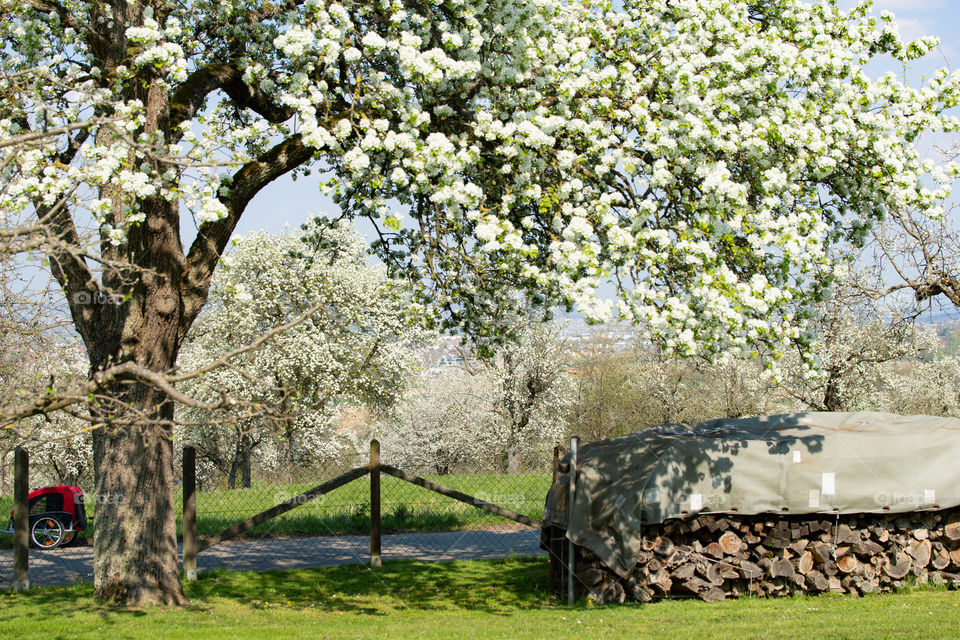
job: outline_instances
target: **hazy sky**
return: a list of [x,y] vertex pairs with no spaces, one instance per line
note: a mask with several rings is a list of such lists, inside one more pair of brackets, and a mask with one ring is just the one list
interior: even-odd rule
[[[917,62],[907,79],[913,84],[918,83],[922,74],[928,75],[934,70],[946,66],[952,69],[960,68],[960,0],[875,0],[873,12],[878,15],[883,10],[894,12],[902,38],[912,40],[923,35],[937,35],[940,39],[939,49]],[[335,211],[334,204],[320,194],[315,175],[295,181],[283,177],[266,188],[252,200],[238,226],[237,233],[241,235],[256,229],[281,230],[287,224],[294,228],[307,219],[310,212],[321,213]],[[892,70],[899,73],[900,69],[890,69],[875,65],[867,70],[872,77]],[[840,0],[841,7],[848,9],[857,3],[850,0]]]

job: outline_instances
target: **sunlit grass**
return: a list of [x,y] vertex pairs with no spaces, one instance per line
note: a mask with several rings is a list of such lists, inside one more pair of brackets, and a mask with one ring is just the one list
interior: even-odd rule
[[231,637],[332,638],[775,638],[944,638],[960,636],[960,592],[941,590],[919,590],[861,598],[833,595],[771,599],[745,599],[708,604],[695,600],[670,601],[646,605],[593,606],[584,601],[567,608],[546,592],[547,562],[544,558],[440,563],[389,561],[376,571],[360,565],[321,569],[251,573],[215,572],[185,586],[192,605],[183,609],[152,607],[118,612],[94,603],[90,585],[41,588],[28,595],[1,596],[0,633],[12,637],[127,638],[153,637],[202,639]]

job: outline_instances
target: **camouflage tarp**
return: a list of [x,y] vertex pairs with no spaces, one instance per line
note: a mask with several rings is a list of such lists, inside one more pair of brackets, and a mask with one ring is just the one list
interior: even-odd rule
[[897,512],[947,508],[960,505],[960,423],[959,419],[864,412],[860,413],[805,413],[743,419],[721,419],[695,425],[664,425],[625,436],[583,445],[578,454],[576,492],[572,513],[567,513],[567,474],[561,474],[548,495],[543,524],[564,527],[570,540],[593,551],[604,563],[624,577],[635,564],[640,550],[641,526],[700,513],[777,514]]

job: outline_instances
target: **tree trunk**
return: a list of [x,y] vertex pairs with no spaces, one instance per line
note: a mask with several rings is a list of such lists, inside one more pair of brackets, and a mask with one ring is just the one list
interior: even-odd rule
[[[91,408],[103,417],[104,426],[94,432],[95,481],[94,584],[96,598],[125,606],[156,603],[170,605],[187,604],[179,578],[174,501],[174,477],[172,431],[174,404],[164,392],[131,377],[109,385],[103,393],[113,399]],[[96,320],[84,325],[84,338],[90,358],[92,375],[114,364],[132,362],[155,373],[173,370],[179,349],[192,317],[185,316],[181,280],[185,262],[179,238],[179,204],[149,197],[139,202],[146,220],[128,230],[128,243],[117,248],[114,256],[106,246],[102,250],[108,258],[136,266],[129,269],[106,269],[102,279],[110,292],[126,294],[122,301],[102,305]],[[158,87],[150,86],[146,97],[148,129],[165,118],[166,102]]]
[[242,487],[248,490],[251,486],[251,451],[252,447],[248,436],[244,436],[241,452],[241,463]]
[[244,447],[243,445],[245,437],[241,428],[237,425],[236,429],[237,435],[237,439],[232,457],[227,480],[228,489],[232,490],[236,489],[236,483],[238,472],[240,472],[242,464],[242,454]]
[[506,471],[510,474],[516,474],[523,471],[522,456],[519,445],[513,444],[508,448],[507,455],[507,460]]
[[[168,423],[157,422],[147,425],[109,426],[96,432],[95,443],[96,479],[94,545],[94,584],[96,598],[124,605],[157,604],[180,605],[187,604],[179,578],[175,521],[172,430]],[[144,402],[137,402],[138,406],[150,406],[147,401],[155,397],[156,391],[140,387],[136,392]],[[161,405],[158,418],[173,420],[173,404],[168,401]]]
[[232,461],[227,479],[227,489],[232,490],[236,488],[236,479],[237,473],[239,466],[239,461],[237,457],[234,457],[233,461]]

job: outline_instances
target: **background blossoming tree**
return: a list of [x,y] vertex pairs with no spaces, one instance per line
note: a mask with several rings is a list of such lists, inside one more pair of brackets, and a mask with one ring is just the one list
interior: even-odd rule
[[199,457],[217,468],[231,487],[250,487],[252,459],[270,457],[274,467],[309,469],[332,461],[345,450],[352,453],[356,444],[349,433],[337,433],[339,410],[348,403],[381,414],[400,398],[421,364],[418,350],[429,340],[424,315],[411,303],[406,284],[386,277],[383,267],[369,266],[366,242],[347,225],[327,229],[325,235],[308,244],[300,233],[273,234],[259,231],[236,240],[214,276],[206,309],[189,333],[180,358],[181,369],[203,369],[230,350],[243,347],[278,325],[286,324],[318,303],[322,304],[307,319],[263,344],[185,386],[190,395],[212,404],[220,396],[248,398],[277,409],[272,421],[241,407],[214,411],[183,407],[179,421],[180,438],[196,446]]
[[567,372],[568,360],[565,341],[558,323],[544,321],[542,314],[533,313],[524,317],[502,317],[497,320],[516,340],[491,347],[487,358],[477,358],[478,345],[461,345],[460,364],[428,369],[403,400],[376,427],[376,437],[382,441],[385,460],[405,468],[442,474],[464,472],[491,471],[518,473],[541,466],[550,456],[553,447],[562,443],[572,398],[572,384]]
[[[246,206],[262,188],[282,175],[318,169],[345,217],[367,217],[382,229],[378,247],[388,266],[415,275],[425,297],[446,310],[445,322],[483,333],[482,319],[505,304],[512,286],[532,293],[537,304],[574,304],[593,319],[611,311],[595,292],[607,278],[616,282],[620,312],[651,327],[671,350],[714,352],[804,336],[798,325],[830,279],[829,247],[839,241],[857,241],[886,209],[924,211],[945,193],[921,185],[931,166],[920,160],[911,142],[925,131],[957,128],[942,112],[957,103],[957,78],[939,72],[920,91],[906,88],[890,75],[871,82],[861,66],[879,54],[904,62],[929,50],[932,41],[903,44],[891,24],[868,17],[864,6],[847,15],[828,3],[810,6],[795,0],[627,0],[623,2],[539,0],[389,0],[331,3],[308,0],[167,2],[0,0],[0,138],[5,139],[0,210],[41,229],[34,243],[16,245],[45,255],[90,358],[90,381],[82,398],[94,396],[96,493],[111,498],[98,503],[94,576],[98,596],[120,602],[184,602],[177,573],[171,437],[174,401],[187,402],[171,372],[186,334],[206,302],[213,272]],[[31,401],[4,408],[7,419],[57,409],[78,398],[44,391]],[[197,224],[196,239],[185,247],[180,225]],[[957,172],[951,166],[937,176],[948,182]],[[409,217],[402,225],[392,206]]]

